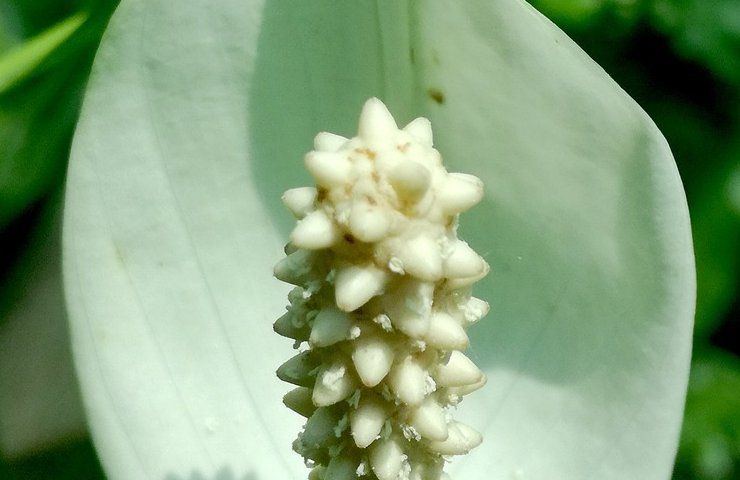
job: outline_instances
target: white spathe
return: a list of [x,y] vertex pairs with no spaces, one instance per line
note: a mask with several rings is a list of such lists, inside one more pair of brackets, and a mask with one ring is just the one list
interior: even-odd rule
[[[669,149],[651,121],[617,85],[559,30],[521,0],[404,3],[304,2],[285,9],[272,2],[232,0],[122,1],[98,53],[72,151],[65,209],[64,255],[65,283],[77,369],[95,445],[110,479],[212,476],[227,466],[239,476],[300,478],[306,470],[289,446],[303,419],[286,411],[280,401],[287,389],[272,373],[291,350],[270,328],[283,307],[287,289],[270,276],[289,230],[279,199],[285,189],[309,183],[300,162],[317,131],[354,132],[357,111],[368,97],[381,96],[402,123],[422,114],[433,122],[435,144],[454,170],[473,173],[486,183],[484,200],[463,219],[462,235],[493,269],[476,294],[493,305],[488,320],[470,330],[472,357],[489,378],[489,385],[465,400],[460,420],[481,430],[487,441],[451,468],[452,478],[504,480],[516,473],[528,479],[668,480],[678,438],[689,363],[694,277],[688,216],[681,186]],[[445,93],[441,104],[424,94],[430,87]],[[324,137],[322,147],[341,143]]]

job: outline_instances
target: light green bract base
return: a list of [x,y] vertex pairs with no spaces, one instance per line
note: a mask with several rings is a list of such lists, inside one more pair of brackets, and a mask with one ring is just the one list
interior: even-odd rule
[[362,477],[383,480],[434,480],[450,478],[442,471],[446,456],[465,454],[482,442],[482,436],[468,425],[452,420],[449,408],[486,383],[486,376],[461,352],[469,346],[465,329],[488,312],[488,303],[471,296],[471,285],[489,273],[487,262],[457,237],[458,214],[477,204],[483,196],[483,182],[471,175],[446,172],[438,151],[433,148],[430,121],[419,117],[400,130],[380,99],[367,100],[360,118],[358,136],[350,140],[330,133],[320,133],[304,162],[318,187],[295,188],[284,193],[283,202],[298,220],[286,249],[287,257],[275,266],[276,278],[297,286],[289,295],[289,311],[274,323],[275,332],[295,340],[295,349],[307,342],[309,347],[282,365],[277,372],[280,379],[299,386],[284,397],[285,405],[309,419],[293,446],[313,468],[310,480],[348,480]]

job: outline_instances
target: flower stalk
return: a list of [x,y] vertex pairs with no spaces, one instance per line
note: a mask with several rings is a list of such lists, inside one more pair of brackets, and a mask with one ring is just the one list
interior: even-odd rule
[[483,196],[483,183],[472,175],[446,172],[439,152],[433,148],[431,124],[419,117],[400,130],[380,99],[368,99],[361,113],[357,137],[350,139],[329,133],[319,133],[304,163],[317,185],[287,190],[282,201],[298,221],[286,247],[286,257],[275,266],[275,277],[292,285],[287,312],[274,323],[275,332],[294,340],[299,353],[278,368],[277,377],[297,387],[283,397],[286,406],[309,419],[293,446],[311,468],[310,480],[376,479],[381,480],[441,480],[450,478],[442,469],[450,456],[465,454],[482,442],[482,436],[472,428],[452,418],[451,411],[464,396],[484,386],[486,377],[462,351],[469,345],[466,329],[488,312],[488,303],[471,296],[472,285],[488,273],[489,265],[457,236],[458,215],[477,204]]

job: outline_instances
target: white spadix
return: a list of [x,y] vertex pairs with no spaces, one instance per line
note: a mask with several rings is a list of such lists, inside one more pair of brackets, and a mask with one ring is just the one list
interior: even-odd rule
[[314,138],[314,150],[305,156],[305,165],[317,185],[289,189],[283,196],[283,203],[298,220],[285,250],[287,256],[274,267],[276,278],[296,286],[289,295],[289,310],[274,323],[274,331],[293,340],[295,348],[306,349],[278,368],[278,377],[297,386],[282,398],[286,406],[309,420],[292,447],[313,465],[309,480],[355,480],[370,477],[380,480],[448,480],[442,456],[464,454],[483,440],[471,427],[451,421],[449,406],[458,404],[463,396],[484,386],[487,378],[462,352],[470,343],[465,330],[488,312],[487,302],[470,296],[470,286],[489,272],[488,263],[457,235],[457,215],[481,201],[484,189],[478,177],[446,171],[434,146],[429,120],[418,117],[401,130],[381,100],[369,99],[359,119],[358,136],[350,139],[324,131]]

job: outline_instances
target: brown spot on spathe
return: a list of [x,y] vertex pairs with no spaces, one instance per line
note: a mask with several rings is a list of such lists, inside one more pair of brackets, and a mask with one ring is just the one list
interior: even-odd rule
[[430,87],[427,91],[428,96],[434,101],[438,104],[441,105],[445,103],[445,95],[440,89],[432,87]]

